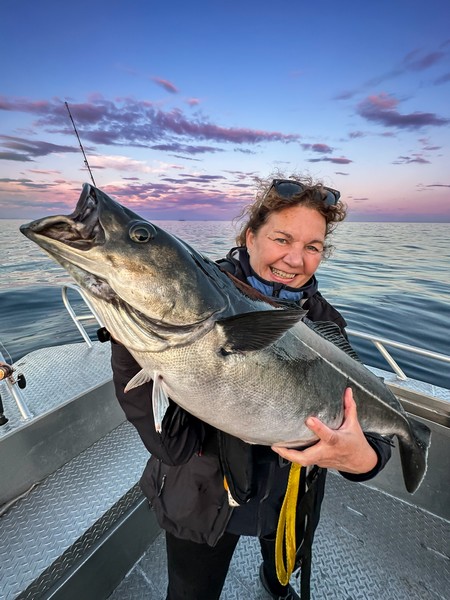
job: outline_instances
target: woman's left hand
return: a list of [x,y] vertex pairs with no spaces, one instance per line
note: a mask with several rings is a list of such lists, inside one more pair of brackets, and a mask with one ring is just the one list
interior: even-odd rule
[[344,395],[344,420],[340,428],[336,430],[330,429],[316,417],[309,417],[306,421],[306,426],[319,437],[319,441],[314,445],[307,448],[303,451],[272,446],[273,450],[286,459],[304,466],[316,465],[325,468],[330,468],[353,474],[362,474],[367,473],[375,467],[378,461],[377,453],[370,445],[365,437],[358,420],[356,404],[354,400],[351,388],[346,388]]

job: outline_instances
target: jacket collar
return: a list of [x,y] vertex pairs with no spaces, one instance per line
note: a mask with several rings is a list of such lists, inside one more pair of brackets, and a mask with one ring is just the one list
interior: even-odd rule
[[305,284],[299,288],[290,287],[284,284],[276,282],[268,281],[262,278],[251,268],[248,253],[246,247],[237,247],[231,249],[228,255],[228,258],[239,263],[247,283],[262,293],[267,296],[280,298],[285,300],[297,302],[303,299],[307,299],[314,295],[318,289],[318,283],[314,274],[311,279]]

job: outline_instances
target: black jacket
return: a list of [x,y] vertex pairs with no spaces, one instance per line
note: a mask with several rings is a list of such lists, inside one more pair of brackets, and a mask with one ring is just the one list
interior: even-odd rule
[[[164,418],[161,435],[155,431],[151,400],[153,384],[149,383],[124,393],[124,386],[141,369],[124,346],[112,343],[113,378],[118,399],[128,419],[135,427],[151,455],[141,480],[141,486],[153,507],[161,527],[182,538],[214,545],[225,530],[244,535],[270,536],[275,530],[289,475],[289,465],[268,447],[247,444],[202,422],[172,402]],[[331,321],[337,323],[343,332],[346,324],[340,313],[329,304],[318,291],[314,277],[304,288],[304,296],[299,302],[308,312],[307,317],[314,321]],[[319,518],[326,473],[324,469],[315,468],[309,475],[309,495],[303,503],[299,502],[299,523],[307,510],[311,541]],[[382,437],[372,433],[366,437],[379,457],[377,466],[369,473],[361,475],[342,474],[355,481],[364,481],[374,476],[383,468],[390,456],[390,447]],[[238,279],[246,281],[249,267],[244,249],[234,249],[226,259],[218,261],[220,268],[233,273]],[[243,504],[231,509],[224,485],[224,475],[234,497]]]

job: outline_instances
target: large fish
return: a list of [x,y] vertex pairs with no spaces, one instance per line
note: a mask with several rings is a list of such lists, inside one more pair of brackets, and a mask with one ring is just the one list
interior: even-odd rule
[[308,415],[316,416],[332,428],[338,428],[343,420],[343,392],[348,385],[352,387],[363,431],[398,436],[406,489],[414,493],[425,475],[430,433],[428,428],[407,416],[396,398],[381,381],[346,351],[344,338],[331,340],[323,325],[307,323],[302,310],[278,308],[247,295],[214,263],[177,238],[117,203],[97,188],[85,184],[75,211],[71,215],[47,217],[22,226],[21,231],[64,267],[84,290],[112,336],[127,347],[143,369],[127,384],[129,390],[152,379],[154,412],[161,419],[168,397],[193,414],[214,426],[251,443],[292,447],[309,445],[317,439],[304,423]]

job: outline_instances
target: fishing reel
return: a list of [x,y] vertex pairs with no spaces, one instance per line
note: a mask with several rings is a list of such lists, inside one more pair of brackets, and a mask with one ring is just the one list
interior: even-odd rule
[[25,376],[21,373],[17,374],[16,378],[12,377],[15,370],[12,366],[4,362],[0,362],[0,381],[6,379],[10,380],[11,384],[17,384],[20,389],[24,389],[26,386],[26,381]]
[[[13,375],[15,369],[10,365],[4,362],[0,362],[0,381],[8,379],[12,385],[16,384],[20,389],[24,389],[26,386],[26,380],[24,375],[20,373],[15,378]],[[0,427],[8,422],[8,418],[4,414],[4,409],[2,399],[0,393]]]

